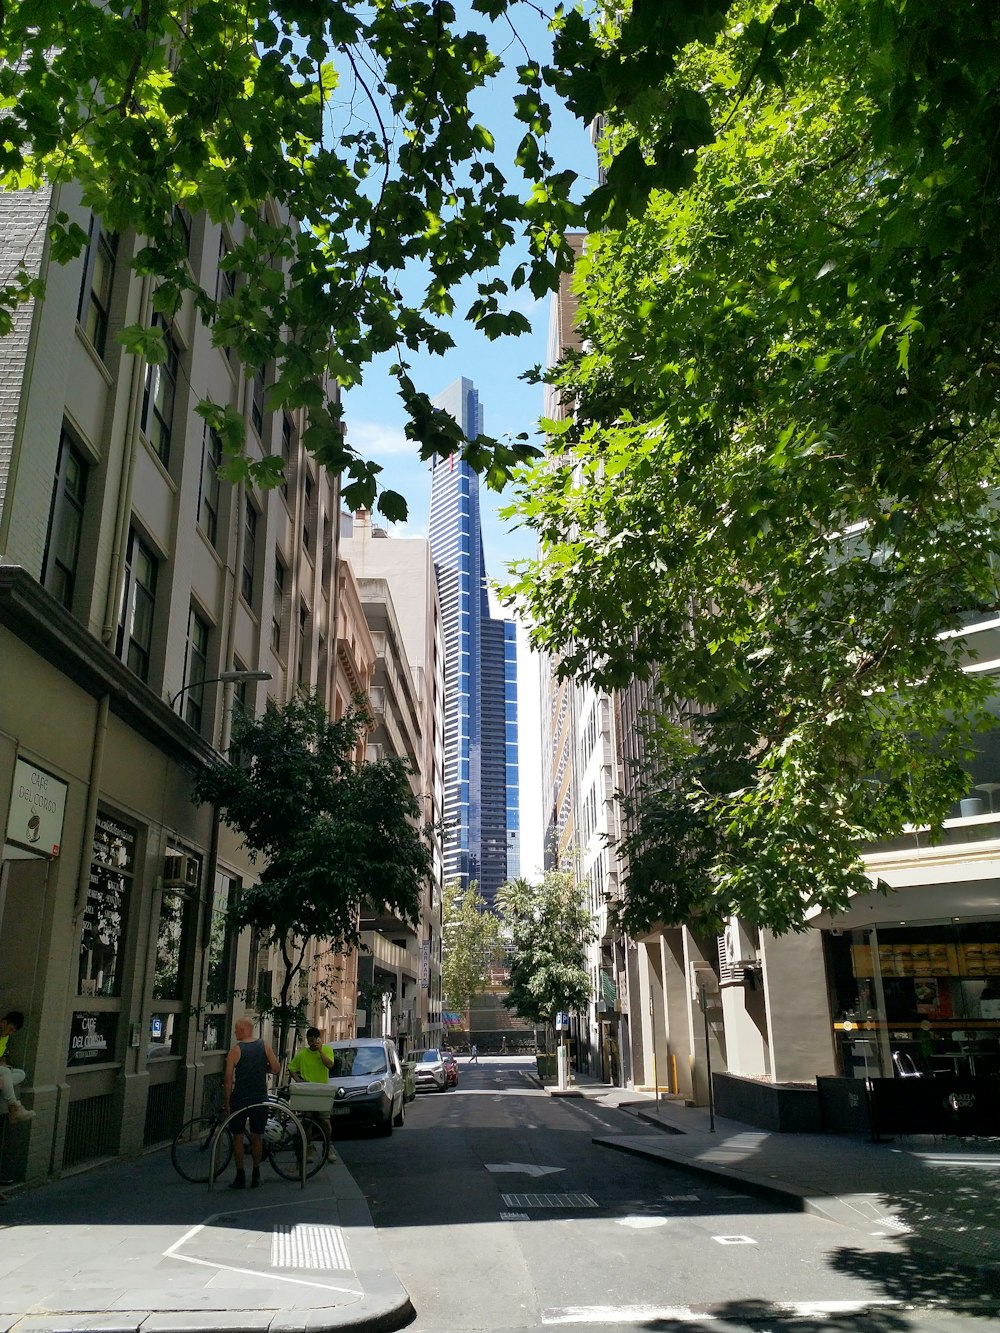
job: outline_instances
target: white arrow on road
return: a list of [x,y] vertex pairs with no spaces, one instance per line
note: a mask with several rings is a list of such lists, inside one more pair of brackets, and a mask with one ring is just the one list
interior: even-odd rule
[[485,1164],[485,1169],[493,1173],[517,1173],[526,1174],[533,1177],[538,1177],[563,1171],[564,1169],[524,1163],[507,1162],[498,1164]]

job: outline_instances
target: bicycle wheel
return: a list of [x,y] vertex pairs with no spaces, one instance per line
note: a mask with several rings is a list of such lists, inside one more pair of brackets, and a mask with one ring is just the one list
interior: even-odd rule
[[[276,1114],[272,1112],[265,1137],[266,1151],[275,1172],[283,1178],[293,1180],[300,1179],[301,1172],[300,1168],[302,1144],[297,1127],[287,1111],[283,1115],[280,1110]],[[326,1164],[329,1149],[329,1139],[324,1127],[319,1121],[309,1118],[302,1118],[302,1123],[306,1136],[306,1177],[312,1177]]]
[[[207,1183],[209,1179],[212,1145],[221,1122],[219,1118],[210,1116],[194,1117],[183,1126],[174,1139],[171,1148],[171,1157],[174,1168],[185,1179],[193,1183]],[[217,1147],[215,1156],[216,1177],[220,1176],[229,1164],[233,1151],[232,1137],[226,1129]]]

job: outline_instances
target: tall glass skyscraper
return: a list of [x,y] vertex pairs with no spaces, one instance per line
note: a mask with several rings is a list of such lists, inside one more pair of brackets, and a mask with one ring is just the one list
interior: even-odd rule
[[[514,621],[491,618],[484,559],[479,501],[479,478],[465,461],[453,458],[433,462],[429,534],[438,581],[446,664],[445,757],[445,879],[476,880],[484,897],[491,903],[500,885],[519,873],[519,836],[516,649]],[[453,416],[470,440],[482,431],[483,419],[478,393],[470,379],[462,378],[448,387],[433,403]]]

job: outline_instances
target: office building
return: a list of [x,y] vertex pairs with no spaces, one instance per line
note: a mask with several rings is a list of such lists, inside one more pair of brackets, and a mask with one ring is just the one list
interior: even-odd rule
[[[445,877],[466,884],[476,880],[485,899],[491,903],[499,887],[519,868],[519,816],[517,766],[517,697],[515,623],[491,616],[483,549],[478,477],[466,462],[455,456],[433,462],[429,533],[438,582],[446,663],[445,758]],[[484,429],[482,408],[474,384],[463,376],[433,401],[453,417],[471,440]]]

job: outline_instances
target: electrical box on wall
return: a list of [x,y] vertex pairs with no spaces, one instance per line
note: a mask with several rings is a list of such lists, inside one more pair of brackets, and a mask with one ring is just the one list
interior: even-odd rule
[[195,857],[180,853],[172,853],[164,857],[163,888],[192,890],[198,888],[199,862]]
[[729,917],[725,925],[724,934],[725,962],[728,966],[738,968],[754,968],[758,962],[757,950],[747,926],[737,917]]

